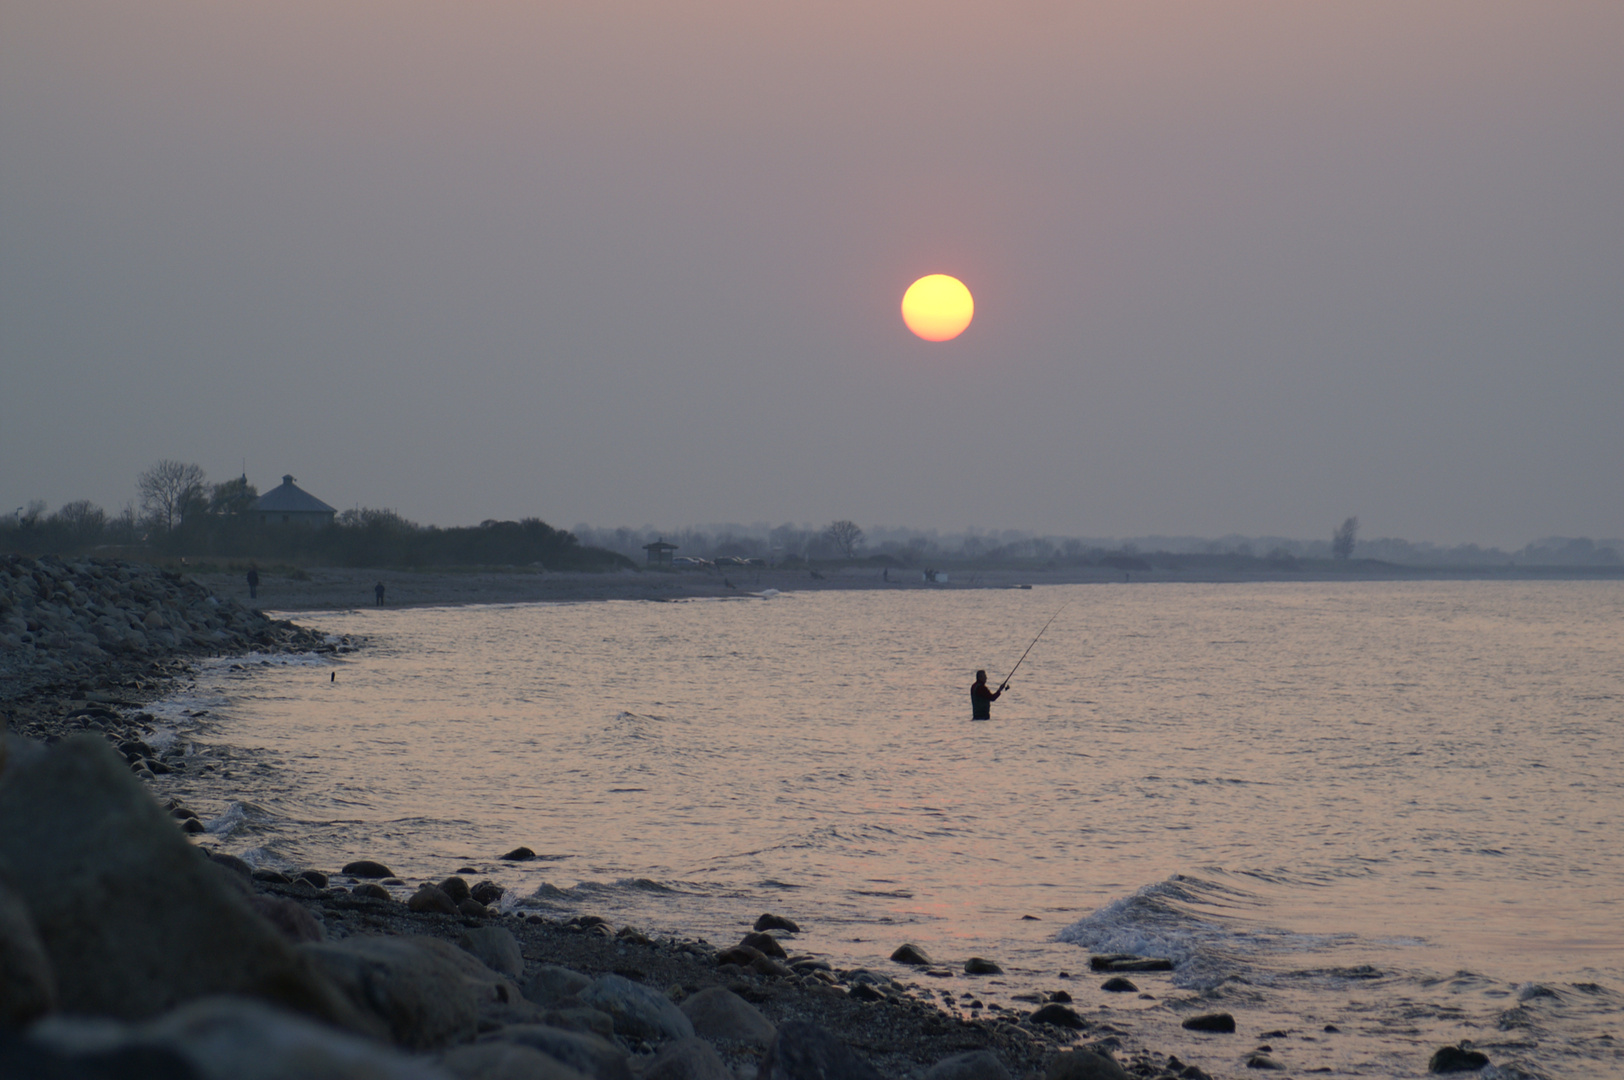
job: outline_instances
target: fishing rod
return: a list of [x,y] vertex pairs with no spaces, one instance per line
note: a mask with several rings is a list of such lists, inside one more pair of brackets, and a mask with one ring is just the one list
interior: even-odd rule
[[1059,615],[1072,602],[1068,600],[1055,613],[1034,638],[1001,685],[1000,690],[1007,688],[1009,681],[1035,645]]

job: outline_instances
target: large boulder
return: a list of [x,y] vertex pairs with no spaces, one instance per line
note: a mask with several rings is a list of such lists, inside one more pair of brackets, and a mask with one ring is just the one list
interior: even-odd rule
[[758,1080],[859,1080],[881,1080],[881,1076],[873,1066],[824,1028],[806,1021],[790,1021],[782,1025],[760,1064],[757,1076]]
[[486,926],[467,930],[460,936],[457,944],[491,969],[516,980],[521,979],[524,973],[524,961],[519,943],[511,931],[504,927],[496,926]]
[[680,1009],[690,1020],[696,1034],[705,1039],[764,1047],[770,1044],[776,1032],[774,1025],[755,1007],[738,995],[723,987],[710,987],[689,996],[682,1001]]
[[[144,1052],[168,1052],[182,1059],[204,1080],[439,1080],[450,1080],[449,1074],[425,1061],[414,1059],[370,1040],[359,1038],[246,998],[216,997],[195,1000],[156,1020],[135,1024],[51,1017],[33,1026],[30,1038],[60,1052],[117,1060]],[[153,1077],[174,1075],[167,1071],[150,1073]],[[104,1075],[88,1072],[70,1075]]]
[[530,1000],[538,1004],[545,1005],[567,998],[573,998],[593,983],[591,977],[559,965],[543,964],[524,985],[524,995]]
[[1046,1080],[1130,1080],[1129,1074],[1111,1057],[1091,1050],[1078,1048],[1058,1054],[1050,1060],[1046,1073]]
[[0,1029],[21,1027],[55,1009],[58,997],[56,979],[44,946],[23,900],[0,881]]
[[597,1080],[632,1080],[632,1074],[626,1053],[607,1040],[587,1033],[564,1030],[540,1024],[517,1024],[504,1027],[480,1041],[512,1043],[529,1047]]
[[304,946],[312,962],[359,1010],[375,1018],[398,1044],[415,1049],[434,1049],[473,1039],[479,1030],[481,1014],[523,1004],[517,988],[464,951],[438,939],[422,936],[355,935],[340,941]]
[[0,875],[26,906],[57,978],[61,1008],[75,1013],[131,1019],[149,1018],[199,996],[227,993],[259,997],[328,1021],[365,1029],[364,1021],[216,868],[200,857],[104,739],[89,736],[66,739],[25,767],[8,770],[0,790]]
[[641,1080],[736,1080],[733,1073],[709,1044],[700,1038],[691,1037],[672,1041],[662,1046],[652,1061],[644,1067]]
[[976,1050],[957,1054],[938,1062],[925,1073],[924,1080],[1011,1080],[1010,1073],[994,1054],[987,1050]]
[[441,1060],[441,1066],[459,1080],[591,1080],[590,1076],[530,1047],[511,1042],[485,1042],[457,1047],[445,1053]]
[[660,992],[619,975],[609,974],[598,978],[578,995],[582,1003],[609,1014],[614,1019],[615,1029],[619,1034],[657,1044],[668,1040],[692,1037],[695,1033],[693,1025],[687,1016]]

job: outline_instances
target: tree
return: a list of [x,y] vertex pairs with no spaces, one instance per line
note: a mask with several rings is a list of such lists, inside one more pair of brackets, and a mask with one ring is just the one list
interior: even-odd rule
[[1332,550],[1334,558],[1341,560],[1346,560],[1350,558],[1355,546],[1358,527],[1358,520],[1356,516],[1350,516],[1334,531],[1332,541]]
[[143,509],[155,523],[166,532],[170,531],[191,506],[203,502],[204,470],[197,465],[163,459],[138,476],[138,490],[141,496]]
[[258,496],[257,488],[243,476],[212,486],[208,502],[208,513],[238,515],[245,513]]
[[52,517],[66,531],[72,543],[79,545],[91,544],[101,539],[107,520],[105,512],[97,505],[88,500],[77,500],[63,505]]
[[838,520],[833,522],[824,530],[823,539],[837,548],[848,560],[854,557],[855,550],[863,538],[863,531],[851,520]]

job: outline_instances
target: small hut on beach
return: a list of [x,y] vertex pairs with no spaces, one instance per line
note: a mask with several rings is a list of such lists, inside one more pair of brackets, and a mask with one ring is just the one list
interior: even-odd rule
[[679,546],[664,541],[662,536],[659,540],[643,546],[647,556],[647,563],[652,564],[663,564],[670,565],[673,561],[673,554]]
[[296,524],[314,527],[326,526],[334,522],[336,509],[298,487],[292,475],[283,475],[281,485],[262,495],[251,505],[250,510],[261,525],[274,524]]

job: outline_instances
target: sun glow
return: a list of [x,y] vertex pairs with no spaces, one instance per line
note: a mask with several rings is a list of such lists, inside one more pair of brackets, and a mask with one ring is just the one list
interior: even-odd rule
[[955,338],[968,327],[974,315],[974,300],[968,288],[956,278],[946,274],[932,274],[916,280],[907,290],[902,300],[901,309],[904,322],[913,333],[926,341],[941,342]]

